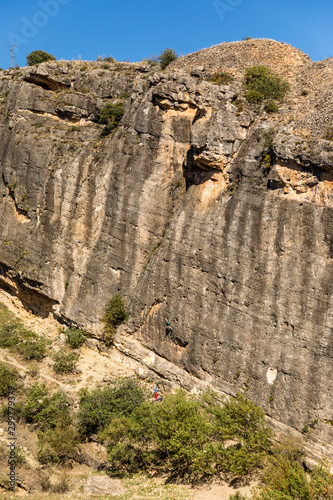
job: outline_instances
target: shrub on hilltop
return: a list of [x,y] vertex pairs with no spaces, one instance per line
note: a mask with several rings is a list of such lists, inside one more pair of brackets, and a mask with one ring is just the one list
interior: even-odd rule
[[278,75],[274,74],[270,69],[262,65],[246,68],[245,75],[244,86],[247,91],[246,94],[246,98],[249,102],[258,103],[268,100],[266,107],[266,112],[276,112],[278,108],[276,104],[273,100],[276,99],[280,100],[284,97],[290,86],[288,82]]
[[56,58],[52,55],[44,51],[40,50],[35,50],[37,51],[33,51],[27,56],[26,57],[28,65],[31,66],[39,64],[43,62],[52,61],[56,60]]
[[178,56],[176,52],[172,49],[168,48],[162,52],[158,58],[158,60],[160,64],[161,69],[163,70],[172,62],[178,58]]

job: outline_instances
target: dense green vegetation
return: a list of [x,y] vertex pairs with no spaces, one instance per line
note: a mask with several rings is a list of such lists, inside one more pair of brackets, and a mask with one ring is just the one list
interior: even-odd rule
[[41,463],[65,463],[67,460],[75,458],[77,450],[76,449],[79,439],[78,433],[72,422],[72,417],[70,411],[70,406],[64,393],[60,392],[56,392],[52,396],[48,396],[48,392],[44,384],[40,385],[36,383],[30,389],[24,409],[25,418],[27,422],[35,422],[38,426],[39,449],[38,458]]
[[35,50],[37,51],[33,51],[27,56],[26,57],[28,65],[31,66],[42,63],[43,62],[56,60],[56,58],[52,55],[47,53],[47,52],[40,50]]
[[99,123],[105,125],[104,130],[104,135],[107,135],[117,128],[119,123],[123,116],[125,112],[124,105],[121,103],[107,103],[102,109],[99,116]]
[[162,52],[158,58],[158,60],[160,64],[161,69],[163,70],[172,62],[178,58],[178,56],[176,52],[172,49],[168,48]]
[[105,313],[102,319],[104,323],[104,339],[107,343],[107,344],[111,345],[114,339],[116,327],[127,320],[129,314],[125,307],[122,297],[120,295],[116,294],[108,301],[105,307]]
[[266,100],[265,110],[270,113],[278,111],[278,106],[274,99],[281,100],[285,95],[287,91],[290,87],[289,83],[284,80],[278,75],[274,74],[269,68],[261,65],[246,69],[244,84],[246,91],[246,98],[249,102],[259,104]]
[[301,458],[303,454],[302,444],[292,440],[286,442],[282,445],[278,445],[273,448],[263,475],[262,484],[256,491],[253,496],[253,500],[328,500],[333,498],[333,477],[330,473],[327,463],[324,461],[314,468],[308,475],[301,464]]
[[78,427],[82,436],[88,436],[94,433],[97,433],[105,428],[113,419],[121,417],[128,417],[145,399],[143,389],[135,380],[128,378],[117,380],[112,386],[103,387],[98,387],[94,389],[81,391],[81,397],[78,414]]
[[215,395],[207,393],[197,400],[187,397],[183,390],[166,397],[162,404],[150,403],[142,403],[131,415],[114,419],[101,435],[102,439],[107,442],[110,463],[112,470],[131,472],[154,469],[175,477],[198,478],[225,472],[241,477],[262,466],[270,445],[269,439],[271,431],[264,419],[264,412],[243,396],[238,394],[236,398],[226,402],[221,406],[215,403]]

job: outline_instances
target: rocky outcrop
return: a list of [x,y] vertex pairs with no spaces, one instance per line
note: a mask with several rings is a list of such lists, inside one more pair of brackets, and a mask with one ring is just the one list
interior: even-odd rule
[[[300,432],[306,427],[313,444],[330,443],[333,435],[332,419],[333,399],[331,383],[333,312],[332,284],[333,266],[333,216],[332,207],[333,143],[323,138],[327,127],[332,127],[332,94],[314,91],[324,87],[332,71],[332,60],[314,64],[306,55],[284,44],[259,40],[219,46],[187,56],[163,73],[147,65],[120,63],[111,64],[54,62],[0,74],[1,115],[0,120],[1,215],[0,280],[3,286],[14,290],[35,313],[51,313],[100,335],[100,320],[106,301],[117,291],[123,295],[132,314],[126,328],[118,332],[117,347],[164,377],[190,387],[189,379],[201,386],[208,384],[230,395],[242,390],[263,407],[272,420]],[[255,105],[236,106],[236,99],[243,98],[241,77],[246,66],[267,62],[279,59],[279,69],[292,86],[278,114],[269,115]],[[123,101],[126,112],[116,132],[105,137],[97,118],[105,103]],[[211,83],[208,76],[214,69],[233,69],[234,79],[228,86]],[[166,317],[170,321],[172,332],[165,332]],[[305,84],[310,94],[301,96]],[[269,132],[272,141],[264,145]]]

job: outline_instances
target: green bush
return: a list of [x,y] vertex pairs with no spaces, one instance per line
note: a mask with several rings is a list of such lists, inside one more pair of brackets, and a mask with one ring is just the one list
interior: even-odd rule
[[104,326],[104,339],[110,346],[113,342],[117,326],[126,321],[129,315],[128,311],[126,309],[121,296],[116,294],[108,301],[105,307],[105,313],[102,319]]
[[59,352],[53,355],[53,359],[54,363],[53,364],[53,368],[56,373],[60,374],[69,373],[73,373],[75,370],[76,364],[79,358],[79,354],[72,352],[66,354],[65,352]]
[[78,427],[81,434],[87,436],[98,432],[103,429],[115,418],[124,416],[127,417],[144,401],[144,394],[142,389],[138,383],[134,380],[129,378],[125,378],[114,382],[112,386],[108,387],[94,389],[90,391],[86,391],[81,394],[81,399],[78,414]]
[[102,109],[99,116],[99,123],[105,125],[104,131],[104,135],[110,134],[113,130],[117,128],[119,123],[121,120],[125,112],[124,105],[121,103],[111,104],[113,103],[107,103]]
[[264,412],[243,396],[239,395],[221,407],[215,403],[214,395],[206,394],[198,400],[186,397],[184,392],[180,391],[175,394],[167,396],[162,404],[152,403],[143,403],[128,417],[117,418],[100,434],[107,444],[109,461],[113,470],[132,472],[143,470],[155,469],[173,476],[185,476],[189,478],[205,477],[222,472],[232,473],[236,476],[243,476],[262,466],[270,447],[270,429],[264,419]]
[[248,500],[248,497],[239,492],[236,492],[236,493],[229,496],[229,500]]
[[7,396],[8,392],[8,387],[11,386],[15,387],[19,376],[18,373],[17,369],[9,364],[4,362],[0,362],[0,397]]
[[24,415],[27,422],[33,422],[36,415],[42,410],[44,406],[43,401],[47,394],[47,390],[45,384],[40,385],[36,383],[31,386],[27,396],[27,400],[24,409]]
[[258,103],[256,104],[263,102],[264,98],[263,94],[259,91],[254,89],[248,91],[245,96],[248,102],[254,103]]
[[280,444],[275,445],[272,449],[272,454],[269,458],[269,462],[264,471],[262,481],[263,485],[256,489],[253,500],[328,500],[333,498],[333,477],[330,473],[329,468],[325,459],[317,466],[307,476],[301,463],[301,459],[304,455],[303,444],[299,439],[289,439]]
[[176,52],[172,49],[168,48],[162,52],[158,58],[158,60],[160,64],[161,69],[163,70],[172,62],[178,58],[178,56]]
[[39,339],[28,340],[24,341],[17,345],[17,350],[25,360],[33,360],[40,361],[44,358],[46,354],[47,342],[44,338],[37,338]]
[[47,52],[40,50],[35,50],[37,51],[33,51],[27,56],[26,57],[28,65],[31,66],[42,63],[43,62],[56,60],[56,58],[52,55],[47,53]]
[[85,341],[88,334],[83,330],[77,328],[71,327],[72,328],[68,328],[65,332],[66,337],[66,341],[69,346],[74,349],[77,349],[81,347]]
[[289,83],[284,80],[278,75],[274,74],[270,69],[261,65],[245,69],[245,79],[244,84],[247,91],[246,97],[249,102],[259,103],[266,99],[282,99],[285,95],[288,89],[290,88]]
[[214,83],[220,85],[226,85],[232,81],[233,79],[232,74],[231,76],[228,72],[218,71],[208,80],[212,83]]
[[264,110],[268,113],[274,113],[278,112],[279,108],[277,104],[274,100],[269,100],[265,103]]
[[77,446],[79,442],[79,437],[78,433],[74,427],[70,425],[66,425],[59,421],[54,428],[46,430],[45,432],[39,431],[38,436],[39,440],[38,444],[39,448],[38,455],[38,460],[42,463],[58,463],[63,464],[70,460],[74,460],[77,456]]

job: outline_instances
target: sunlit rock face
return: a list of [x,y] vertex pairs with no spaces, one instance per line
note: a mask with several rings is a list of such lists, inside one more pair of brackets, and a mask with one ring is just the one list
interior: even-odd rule
[[[88,63],[88,70],[80,71],[80,63],[53,62],[18,71],[0,72],[0,192],[0,279],[2,286],[14,291],[30,309],[39,314],[53,314],[101,336],[101,319],[106,301],[116,293],[123,295],[131,314],[127,327],[118,333],[117,346],[158,371],[159,375],[182,382],[182,373],[192,374],[193,383],[204,381],[229,394],[244,390],[275,420],[300,431],[308,424],[312,442],[328,443],[332,441],[333,278],[333,143],[326,137],[332,124],[333,95],[326,86],[332,84],[333,64],[331,60],[313,64],[307,56],[286,45],[264,40],[221,45],[186,57],[163,72],[142,64],[113,63],[103,68],[101,63]],[[237,99],[244,98],[242,87],[243,70],[263,57],[266,42],[270,54],[278,54],[280,73],[291,82],[291,89],[277,114],[267,115],[261,107],[237,106]],[[97,119],[105,102],[124,102],[125,114],[117,130],[105,137]],[[225,66],[235,78],[228,86],[210,83],[209,74]],[[264,139],[273,128],[269,162],[265,160]],[[171,322],[172,334],[166,332],[166,318]],[[310,94],[300,96],[305,85]],[[220,59],[209,58],[219,50]]]

